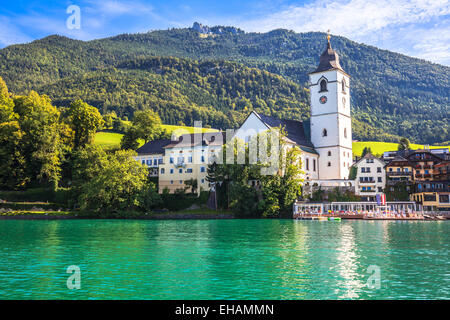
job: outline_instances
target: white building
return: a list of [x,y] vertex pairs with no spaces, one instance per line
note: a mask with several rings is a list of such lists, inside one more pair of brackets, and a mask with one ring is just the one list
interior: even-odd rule
[[353,165],[357,170],[355,182],[355,194],[362,197],[366,197],[366,201],[375,201],[376,195],[383,193],[386,186],[386,181],[385,162],[369,153],[368,153],[357,162]]
[[313,72],[309,74],[311,98],[310,104],[311,110],[311,118],[306,121],[287,120],[252,112],[237,131],[235,136],[247,142],[252,135],[280,126],[284,128],[287,134],[288,142],[299,147],[302,151],[302,168],[305,173],[305,179],[317,185],[326,187],[353,186],[353,181],[348,180],[352,159],[352,139],[350,93],[350,77],[340,66],[338,54],[332,49],[329,35],[328,37],[327,48],[321,55],[319,65]]
[[350,77],[340,66],[338,54],[331,48],[330,37],[328,37],[327,49],[322,53],[318,68],[313,72],[309,74],[310,83],[311,109],[311,141],[319,155],[319,179],[347,179],[352,161],[352,136],[350,102]]
[[[298,146],[302,152],[302,169],[304,173],[305,185],[333,188],[338,187],[354,187],[354,181],[348,180],[350,168],[352,164],[352,139],[350,93],[350,77],[340,66],[338,54],[332,49],[329,36],[328,35],[327,47],[320,57],[319,65],[313,72],[309,74],[311,98],[310,104],[311,116],[310,120],[303,121],[280,119],[274,116],[263,115],[253,111],[246,119],[233,136],[246,142],[250,142],[250,137],[273,128],[282,127],[287,134],[286,139],[287,146]],[[174,190],[184,185],[187,173],[177,167],[178,174],[183,176],[171,175],[169,166],[173,165],[168,158],[172,154],[189,152],[185,147],[192,148],[192,145],[183,146],[183,150],[177,150],[177,145],[167,144],[158,149],[158,159],[164,158],[160,166],[159,175],[160,187],[166,187]],[[188,173],[200,181],[199,185],[206,189],[207,185],[203,172],[194,169]],[[140,161],[147,161],[145,157],[151,156],[138,151]],[[212,143],[216,151],[221,148],[216,142]],[[198,146],[205,153],[203,146]],[[212,142],[207,140],[207,146]]]

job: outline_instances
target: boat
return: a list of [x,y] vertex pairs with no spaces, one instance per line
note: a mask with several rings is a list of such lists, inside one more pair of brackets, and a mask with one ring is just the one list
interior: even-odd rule
[[328,221],[341,221],[341,217],[328,217]]

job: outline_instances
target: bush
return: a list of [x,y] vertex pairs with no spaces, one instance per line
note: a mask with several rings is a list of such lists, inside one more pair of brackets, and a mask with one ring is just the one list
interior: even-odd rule
[[202,191],[199,197],[186,194],[174,194],[164,193],[161,195],[163,203],[163,207],[171,211],[178,211],[186,209],[190,207],[195,204],[201,206],[206,204],[209,197],[209,191]]
[[61,188],[55,191],[49,188],[34,188],[23,191],[0,191],[0,199],[10,202],[46,202],[53,203],[65,206],[69,205],[69,197],[70,190]]

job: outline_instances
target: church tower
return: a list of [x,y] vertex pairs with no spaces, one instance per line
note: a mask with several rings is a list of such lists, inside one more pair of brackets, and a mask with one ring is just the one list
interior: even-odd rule
[[351,121],[350,98],[350,77],[340,66],[338,54],[332,49],[330,41],[330,36],[328,33],[327,38],[327,47],[320,57],[319,65],[316,70],[309,74],[310,85],[311,109],[311,141],[319,155],[319,180],[334,179],[348,179],[350,168],[352,164],[352,136]]

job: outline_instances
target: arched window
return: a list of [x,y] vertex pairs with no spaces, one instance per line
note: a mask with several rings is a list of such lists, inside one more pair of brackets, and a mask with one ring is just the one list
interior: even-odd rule
[[327,136],[327,130],[325,129],[323,129],[322,137],[323,135],[323,137]]
[[347,138],[347,131],[345,127],[344,130],[344,138]]
[[327,91],[327,82],[324,78],[322,81],[321,79],[320,86],[320,92]]
[[341,85],[342,83],[342,92],[346,93],[345,92],[345,79],[343,79]]
[[328,156],[331,156],[331,151],[328,151]]

